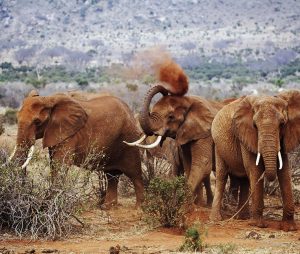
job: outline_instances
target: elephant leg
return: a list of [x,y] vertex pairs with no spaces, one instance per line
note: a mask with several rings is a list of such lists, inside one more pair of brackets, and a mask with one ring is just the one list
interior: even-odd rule
[[200,206],[204,206],[203,191],[203,184],[201,183],[202,184],[198,184],[198,185],[195,189],[193,193],[195,193],[194,202],[195,205]]
[[297,227],[294,220],[294,213],[295,211],[293,194],[292,190],[291,177],[291,173],[290,171],[288,158],[286,154],[284,154],[283,157],[283,163],[284,161],[283,168],[279,170],[277,174],[281,192],[283,205],[283,215],[281,225],[281,229],[285,231],[292,231],[297,230]]
[[120,167],[120,171],[121,171],[128,177],[129,177],[132,182],[134,186],[136,197],[136,208],[140,208],[142,203],[144,199],[144,185],[142,177],[142,173],[140,156],[139,151],[135,148],[134,148],[126,150],[119,162],[121,166]]
[[259,179],[263,173],[263,169],[259,166],[255,166],[255,164],[250,170],[250,182],[252,197],[251,212],[252,222],[249,224],[251,225],[263,228],[267,227],[267,225],[263,219],[263,210],[264,206],[263,197],[263,186],[264,180],[262,179],[258,182]]
[[109,208],[112,206],[117,204],[118,202],[118,196],[117,187],[118,189],[119,176],[121,172],[117,171],[111,171],[105,173],[107,178],[107,188],[105,197],[104,206],[105,208]]
[[[210,179],[210,174],[212,170],[212,150],[213,144],[211,138],[206,138],[191,144],[191,168],[190,173],[188,178],[188,182],[198,202],[198,204],[202,202],[203,182],[204,184],[206,180],[206,186],[208,186],[208,182]],[[207,193],[208,196],[212,193]]]
[[70,166],[74,164],[74,153],[75,155],[74,149],[73,149],[66,144],[65,146],[59,146],[51,148],[49,148],[50,167],[51,181],[52,185],[56,185],[59,178],[58,174],[60,169],[64,169],[64,170],[68,171],[69,167]]
[[191,170],[191,155],[190,144],[185,144],[187,145],[182,145],[181,148],[182,153],[181,158],[182,163],[186,177],[188,180]]
[[240,179],[237,177],[231,174],[229,174],[230,182],[229,190],[230,196],[231,197],[233,198],[233,202],[231,203],[235,203],[238,202],[239,195]]
[[184,175],[184,160],[182,150],[180,147],[176,147],[176,153],[175,151],[173,155],[174,157],[174,163],[172,168],[173,172],[173,176],[179,176]]
[[207,200],[207,204],[210,208],[212,206],[213,198],[213,193],[211,188],[211,184],[210,175],[204,179],[204,186],[206,190]]
[[[240,210],[242,206],[244,206],[237,216],[238,219],[248,219],[250,218],[249,207],[249,202],[247,201],[249,196],[249,188],[250,186],[248,178],[239,178],[241,179],[235,178],[234,181],[237,181],[236,185],[240,188],[239,197],[238,210]],[[247,204],[244,203],[248,202],[247,203]]]
[[222,219],[221,214],[221,209],[223,194],[224,192],[227,179],[227,167],[225,163],[221,157],[219,155],[217,151],[216,152],[216,177],[215,194],[213,199],[212,208],[210,216],[210,220],[217,221],[221,220]]
[[150,150],[145,150],[147,165],[147,170],[148,168],[147,173],[148,171],[147,180],[147,184],[149,184],[150,180],[153,179],[155,174],[154,169],[155,159],[153,155],[148,151]]

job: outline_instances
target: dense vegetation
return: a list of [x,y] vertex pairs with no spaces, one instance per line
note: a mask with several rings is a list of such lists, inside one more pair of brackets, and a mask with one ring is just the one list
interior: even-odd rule
[[[255,83],[259,81],[266,81],[274,84],[280,87],[285,83],[291,81],[299,83],[300,79],[299,75],[300,71],[300,59],[298,58],[284,65],[278,66],[274,68],[263,68],[253,67],[253,64],[234,61],[227,63],[216,61],[211,61],[205,58],[202,62],[195,65],[187,64],[184,67],[191,80],[200,81],[198,80],[206,81],[224,79],[229,79],[236,83],[240,83],[244,84]],[[82,69],[78,70],[69,68],[61,65],[40,68],[29,66],[22,66],[16,67],[6,61],[0,64],[1,71],[0,74],[0,82],[4,82],[21,81],[32,85],[37,88],[43,87],[48,83],[64,82],[68,83],[73,82],[78,84],[79,86],[84,87],[91,83],[97,83],[110,82],[112,76],[120,76],[118,72],[113,70],[125,67],[121,65],[109,67],[95,67]]]

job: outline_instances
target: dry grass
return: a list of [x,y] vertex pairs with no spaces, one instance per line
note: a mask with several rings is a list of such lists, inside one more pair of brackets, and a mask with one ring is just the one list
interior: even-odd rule
[[0,223],[1,227],[14,231],[17,236],[29,236],[34,239],[41,237],[52,239],[64,237],[71,233],[74,226],[82,225],[81,221],[77,219],[77,215],[84,209],[86,204],[93,203],[97,200],[96,194],[98,179],[96,174],[88,170],[84,170],[74,167],[70,168],[62,164],[59,169],[59,175],[54,185],[50,180],[49,160],[45,154],[37,154],[32,160],[26,177],[21,173],[20,169],[12,166],[2,166],[0,176]]

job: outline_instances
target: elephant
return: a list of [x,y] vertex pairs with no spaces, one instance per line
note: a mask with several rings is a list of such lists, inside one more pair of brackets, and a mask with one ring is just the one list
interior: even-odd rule
[[92,159],[88,161],[88,167],[93,170],[98,170],[103,169],[107,176],[108,180],[108,186],[104,204],[109,208],[113,204],[117,203],[117,192],[118,176],[123,173],[130,178],[134,185],[136,196],[136,206],[139,207],[143,200],[143,194],[144,190],[142,178],[141,165],[141,161],[138,148],[126,146],[122,141],[124,139],[132,141],[139,137],[140,133],[136,126],[133,114],[127,105],[123,101],[116,97],[110,95],[97,97],[89,100],[78,100],[68,95],[60,93],[49,96],[40,96],[36,91],[32,91],[24,100],[21,108],[18,113],[18,130],[17,135],[16,150],[12,158],[12,162],[17,160],[18,165],[26,166],[26,156],[30,157],[31,148],[34,144],[36,140],[42,138],[43,148],[48,148],[50,157],[51,175],[52,182],[54,183],[57,175],[57,170],[56,163],[63,163],[69,165],[81,166],[86,160],[92,150],[95,154]]
[[[154,167],[155,161],[154,163],[155,158],[162,159],[168,162],[171,166],[170,176],[179,176],[184,174],[183,163],[182,152],[180,147],[176,143],[174,139],[167,137],[161,145],[154,148],[150,149],[141,150],[142,155],[145,160],[147,164],[148,172],[148,178],[151,179],[155,176]],[[148,136],[144,140],[146,144],[151,144],[158,138],[154,135]],[[141,132],[143,131],[138,119],[139,119],[140,115],[139,114],[135,114],[136,123],[138,127]]]
[[[168,175],[171,177],[174,176],[179,176],[184,174],[183,163],[182,153],[181,149],[176,143],[173,139],[166,137],[166,138],[162,144],[152,149],[146,149],[142,152],[144,152],[147,163],[149,174],[149,179],[152,179],[155,175],[154,169],[155,162],[155,158],[163,160],[167,162],[171,165],[170,170]],[[145,141],[146,145],[148,143],[152,143],[156,140],[156,136],[148,136]]]
[[[244,179],[244,183],[241,185],[239,207],[247,202],[249,194],[249,184],[251,189],[251,224],[260,227],[266,227],[267,225],[263,218],[263,210],[264,206],[263,193],[263,181],[260,179],[265,176],[268,181],[273,181],[278,178],[283,204],[283,214],[281,224],[281,229],[288,231],[297,230],[294,220],[294,203],[293,198],[290,167],[287,154],[300,144],[300,91],[292,90],[273,96],[258,96],[250,95],[239,99],[225,106],[218,112],[213,121],[212,126],[212,136],[215,143],[216,165],[216,184],[215,193],[210,218],[213,220],[221,220],[221,206],[222,196],[224,191],[226,178],[228,173],[240,178]],[[241,213],[247,213],[247,204]],[[244,214],[246,218],[248,214]]]
[[[195,197],[195,204],[202,204],[202,183],[204,183],[207,195],[207,205],[211,205],[213,198],[210,182],[210,174],[214,166],[214,146],[211,134],[211,124],[216,114],[223,106],[222,102],[209,101],[201,97],[193,96],[188,96],[169,94],[171,92],[161,85],[158,85],[151,88],[146,96],[143,108],[140,114],[140,124],[144,132],[147,136],[155,134],[158,138],[152,145],[148,146],[141,145],[140,139],[136,145],[146,148],[152,148],[163,142],[166,137],[174,139],[177,145],[182,149],[183,161],[183,165],[191,190]],[[157,93],[161,93],[163,96],[159,101],[154,104],[150,114],[149,107],[152,99]]]

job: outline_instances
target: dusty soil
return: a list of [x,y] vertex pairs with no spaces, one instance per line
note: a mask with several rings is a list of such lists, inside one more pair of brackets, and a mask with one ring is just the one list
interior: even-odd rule
[[[0,253],[108,253],[111,247],[120,247],[120,253],[175,253],[184,240],[184,230],[176,228],[175,229],[159,228],[152,229],[144,222],[142,212],[135,210],[133,200],[122,198],[119,205],[108,211],[103,211],[96,208],[82,214],[80,218],[84,223],[85,227],[78,225],[73,234],[62,240],[51,241],[43,240],[20,239],[9,233],[4,233],[0,234]],[[249,221],[233,220],[223,222],[215,224],[208,222],[210,208],[195,208],[193,212],[189,215],[189,221],[199,221],[201,230],[203,231],[203,238],[206,246],[204,250],[205,253],[300,253],[300,232],[284,232],[279,230],[280,214],[283,212],[277,199],[271,198],[266,202],[265,215],[269,223],[269,227],[264,229],[249,226]],[[296,213],[297,225],[300,230],[300,206],[297,206]]]

